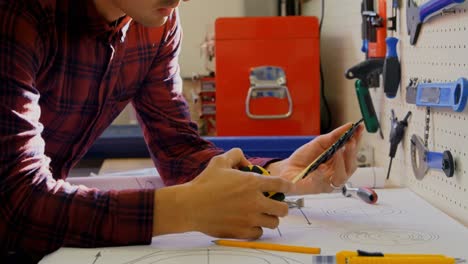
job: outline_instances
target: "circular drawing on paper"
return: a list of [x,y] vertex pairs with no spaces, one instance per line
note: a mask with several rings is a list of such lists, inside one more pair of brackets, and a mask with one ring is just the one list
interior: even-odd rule
[[169,251],[167,250],[154,252],[131,261],[122,264],[168,264],[191,263],[210,264],[227,263],[257,264],[259,263],[268,264],[304,264],[303,262],[295,260],[294,259],[270,253],[256,250],[247,250],[217,249],[198,249],[194,250],[179,250]]
[[403,214],[406,212],[404,211],[399,209],[388,207],[382,207],[371,205],[367,207],[355,207],[335,209],[325,210],[326,215],[345,216],[349,216],[353,217],[362,216],[381,216],[398,215]]
[[390,246],[395,245],[407,245],[422,244],[439,239],[438,235],[434,233],[419,231],[415,230],[393,229],[380,229],[378,230],[367,230],[351,231],[340,234],[340,238],[345,241],[353,243]]

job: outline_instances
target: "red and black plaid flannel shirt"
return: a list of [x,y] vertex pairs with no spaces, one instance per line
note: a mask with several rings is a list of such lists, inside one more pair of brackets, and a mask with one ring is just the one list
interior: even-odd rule
[[[213,156],[222,151],[198,136],[195,124],[190,121],[187,105],[181,94],[182,86],[177,58],[180,50],[181,30],[177,13],[172,14],[165,26],[148,29],[126,16],[116,25],[109,24],[97,13],[93,0],[0,0],[0,253],[4,254],[15,251],[41,255],[51,252],[62,246],[95,247],[151,243],[152,234],[154,190],[105,191],[67,184],[65,180],[69,171],[79,160],[98,137],[128,103],[132,103],[135,108],[154,162],[166,184],[170,185],[187,182],[199,174]],[[251,160],[256,164],[264,165],[268,159]]]

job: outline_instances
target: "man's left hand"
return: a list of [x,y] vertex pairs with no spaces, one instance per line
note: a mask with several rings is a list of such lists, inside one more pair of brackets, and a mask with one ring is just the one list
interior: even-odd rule
[[[356,160],[358,144],[364,128],[361,124],[356,130],[354,134],[346,144],[334,154],[332,158],[319,166],[316,170],[310,173],[303,179],[299,180],[296,184],[294,194],[314,194],[333,191],[334,187],[342,186],[350,178],[357,168],[357,162]],[[334,143],[353,125],[349,123],[338,128],[327,134],[321,135],[297,149],[290,157],[284,160],[272,163],[267,167],[271,175],[279,176],[285,179],[291,180],[302,171],[321,154]]]

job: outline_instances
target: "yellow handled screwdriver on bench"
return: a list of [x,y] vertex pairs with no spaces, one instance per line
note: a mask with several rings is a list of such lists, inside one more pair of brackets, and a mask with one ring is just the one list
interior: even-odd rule
[[[292,182],[295,183],[301,179],[305,178],[309,173],[315,170],[322,164],[330,159],[338,149],[345,145],[345,144],[352,136],[360,124],[365,119],[361,119],[350,127],[338,140],[321,154],[311,163],[302,171],[292,179]],[[267,170],[260,166],[254,165],[250,165],[239,169],[243,171],[254,172],[259,174],[268,176],[270,174]],[[283,193],[269,192],[264,193],[265,196],[278,201],[282,201],[285,199],[285,195]]]

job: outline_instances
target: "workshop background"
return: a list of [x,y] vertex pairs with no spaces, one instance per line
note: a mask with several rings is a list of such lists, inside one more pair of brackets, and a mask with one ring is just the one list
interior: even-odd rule
[[[388,168],[390,144],[389,140],[391,128],[392,109],[400,122],[411,111],[407,128],[395,156],[390,174],[389,186],[407,186],[432,204],[468,226],[468,180],[467,167],[468,127],[466,111],[456,112],[449,108],[441,108],[431,107],[429,114],[426,107],[418,106],[406,102],[406,90],[412,78],[423,82],[444,83],[454,82],[461,77],[467,77],[468,45],[467,28],[468,24],[467,3],[455,6],[450,10],[436,16],[423,24],[416,45],[411,45],[406,22],[407,2],[402,0],[396,14],[396,31],[387,31],[388,36],[398,37],[397,53],[401,63],[401,83],[396,97],[392,99],[386,98],[383,88],[369,88],[384,139],[377,133],[365,133],[361,145],[362,151],[373,153],[372,166]],[[321,114],[321,125],[322,131],[329,125],[333,128],[347,122],[355,122],[362,117],[357,99],[354,80],[347,80],[344,74],[351,67],[365,60],[365,56],[361,51],[362,42],[361,35],[362,12],[360,0],[310,0],[301,2],[301,16],[314,16],[323,21],[320,37],[320,56],[324,80],[324,93],[331,115],[327,113],[322,101]],[[180,11],[184,33],[184,41],[181,59],[181,68],[184,81],[184,93],[190,105],[192,116],[200,126],[202,135],[216,135],[216,108],[211,104],[217,100],[211,71],[215,69],[216,58],[213,58],[214,24],[217,17],[270,16],[277,15],[279,7],[270,0],[198,0],[193,3],[189,2],[181,5]],[[442,170],[431,169],[420,179],[416,179],[412,166],[411,139],[413,133],[425,139],[425,129],[428,134],[427,139],[427,149],[432,152],[442,153],[449,150],[453,156],[456,166],[454,175],[448,178]],[[137,123],[130,107],[115,121],[115,125]],[[392,13],[392,1],[388,0],[386,10],[389,17]],[[419,6],[428,1],[414,1]],[[324,11],[322,18],[322,6]]]

